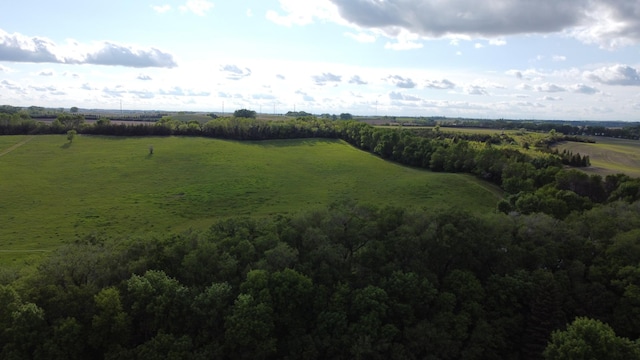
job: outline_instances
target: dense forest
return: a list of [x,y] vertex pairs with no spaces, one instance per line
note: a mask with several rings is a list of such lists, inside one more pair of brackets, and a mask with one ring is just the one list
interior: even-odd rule
[[571,158],[578,167],[588,164],[588,159],[579,155],[544,152],[534,157],[500,144],[514,142],[506,136],[493,136],[483,141],[433,132],[417,133],[407,129],[377,128],[360,122],[304,117],[283,122],[231,117],[216,118],[205,123],[179,121],[166,116],[153,124],[115,124],[104,118],[87,125],[82,115],[64,113],[51,123],[36,122],[27,115],[0,113],[0,134],[76,133],[87,135],[134,136],[202,136],[241,140],[260,140],[316,137],[338,138],[385,159],[434,171],[467,172],[500,186],[507,193],[493,214],[475,215],[456,209],[435,212],[429,209],[375,208],[347,200],[301,214],[258,219],[237,217],[219,221],[207,231],[119,239],[101,233],[70,242],[48,257],[32,273],[4,269],[0,274],[0,320],[0,359],[96,358],[115,359],[251,358],[260,359],[302,358],[309,359],[570,359],[582,354],[606,354],[608,359],[640,359],[640,181],[621,174],[603,177],[563,168]]
[[203,359],[207,358],[296,359],[541,359],[569,359],[567,352],[582,351],[589,355],[607,353],[606,359],[640,359],[640,343],[629,340],[640,338],[640,203],[615,202],[558,220],[544,214],[521,215],[496,213],[479,216],[456,209],[434,212],[427,209],[375,208],[347,201],[293,216],[275,216],[267,219],[233,218],[215,223],[206,231],[116,240],[100,233],[61,247],[28,276],[3,273],[0,289],[0,339],[2,359]]

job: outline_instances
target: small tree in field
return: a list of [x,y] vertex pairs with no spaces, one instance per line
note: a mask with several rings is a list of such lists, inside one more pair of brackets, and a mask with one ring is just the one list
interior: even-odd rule
[[72,129],[67,131],[67,141],[68,139],[69,143],[72,143],[73,139],[76,137],[77,133],[77,131]]
[[236,110],[234,113],[234,117],[241,118],[256,118],[257,114],[256,111],[245,109],[239,109],[241,110]]

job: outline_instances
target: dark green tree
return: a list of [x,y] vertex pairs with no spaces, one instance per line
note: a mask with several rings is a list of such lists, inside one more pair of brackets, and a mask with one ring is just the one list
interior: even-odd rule
[[235,111],[234,112],[234,117],[239,118],[251,118],[255,119],[257,115],[256,111],[245,109],[240,109]]
[[554,331],[551,336],[551,340],[544,351],[544,357],[548,360],[583,360],[600,359],[617,360],[640,359],[640,346],[628,339],[618,337],[610,326],[597,320],[581,317],[576,319],[563,331]]

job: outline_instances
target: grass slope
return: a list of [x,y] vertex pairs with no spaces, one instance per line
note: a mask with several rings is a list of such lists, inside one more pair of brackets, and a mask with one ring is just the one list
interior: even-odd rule
[[640,141],[601,137],[595,137],[596,143],[587,143],[567,142],[557,145],[558,150],[561,151],[565,149],[583,155],[589,155],[591,163],[591,167],[580,169],[586,172],[598,174],[605,176],[609,174],[623,173],[633,177],[640,177]]
[[[389,205],[429,207],[435,208],[452,206],[463,207],[473,212],[492,211],[500,194],[495,188],[467,175],[436,173],[399,166],[356,149],[341,141],[316,139],[251,142],[227,141],[203,138],[127,138],[79,136],[69,145],[65,136],[0,136],[0,153],[9,148],[14,149],[0,157],[0,263],[18,263],[25,260],[30,252],[48,251],[62,243],[90,233],[107,233],[115,237],[157,232],[179,231],[191,228],[205,229],[217,218],[240,215],[259,216],[281,213],[293,213],[346,198],[379,206]],[[149,154],[149,145],[154,146],[154,155]]]

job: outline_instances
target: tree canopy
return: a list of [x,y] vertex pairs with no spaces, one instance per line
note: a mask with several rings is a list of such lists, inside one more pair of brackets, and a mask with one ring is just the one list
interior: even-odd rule
[[257,114],[256,111],[245,109],[234,110],[234,117],[241,118],[256,118]]

